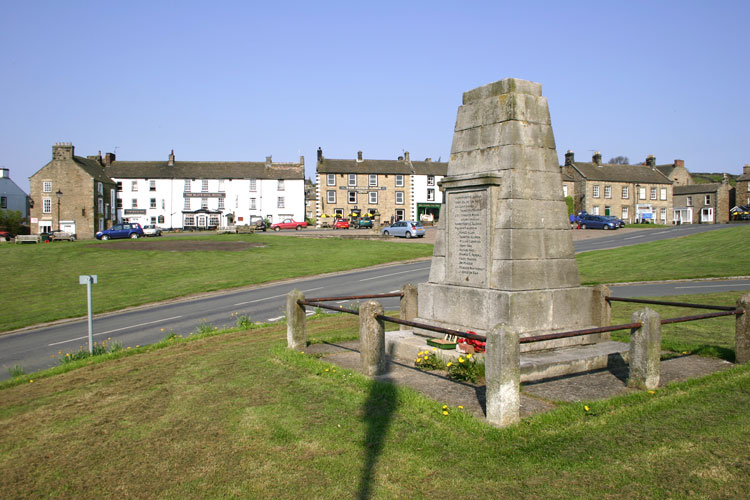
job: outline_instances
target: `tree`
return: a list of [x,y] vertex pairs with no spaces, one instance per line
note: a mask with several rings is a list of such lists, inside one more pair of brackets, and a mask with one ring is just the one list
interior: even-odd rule
[[25,224],[26,220],[23,217],[21,212],[16,210],[4,210],[0,209],[0,228],[4,229],[15,235],[21,233],[21,227]]
[[629,161],[628,157],[624,156],[616,156],[618,157],[611,158],[608,162],[609,164],[628,165]]

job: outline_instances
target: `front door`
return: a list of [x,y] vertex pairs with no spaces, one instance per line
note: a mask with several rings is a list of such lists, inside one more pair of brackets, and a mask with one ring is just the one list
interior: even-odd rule
[[197,218],[197,226],[201,228],[205,228],[207,225],[207,217],[204,215],[198,215]]

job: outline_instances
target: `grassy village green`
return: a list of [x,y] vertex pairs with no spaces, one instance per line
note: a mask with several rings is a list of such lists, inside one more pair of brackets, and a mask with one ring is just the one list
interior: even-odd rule
[[94,314],[192,294],[257,284],[277,280],[359,268],[396,261],[431,256],[433,245],[418,243],[405,244],[394,242],[349,240],[336,238],[322,239],[286,237],[274,235],[212,235],[178,238],[183,241],[195,240],[219,242],[247,241],[266,245],[238,251],[205,250],[201,251],[142,250],[144,243],[174,243],[177,238],[148,239],[101,242],[63,242],[45,245],[4,245],[0,247],[0,282],[4,282],[3,311],[0,317],[0,332],[39,323],[86,314],[86,289],[79,284],[79,274],[97,274],[98,282],[94,287]]
[[[285,325],[270,325],[259,329],[211,333],[190,339],[173,339],[156,346],[120,351],[112,361],[89,365],[93,360],[76,362],[80,368],[50,377],[38,373],[3,385],[0,401],[0,489],[15,498],[114,498],[150,496],[156,498],[624,498],[743,498],[750,465],[747,459],[747,431],[750,426],[750,365],[661,389],[652,394],[642,391],[603,401],[558,404],[558,408],[503,430],[494,429],[452,406],[444,416],[441,401],[433,401],[411,390],[370,380],[306,354],[285,350]],[[310,338],[330,340],[356,336],[358,319],[345,314],[313,318],[308,324]],[[702,330],[700,344],[730,346],[733,328],[710,326]],[[680,297],[686,301],[734,302],[739,293],[706,297]],[[625,304],[615,304],[614,317],[626,315]]]
[[[5,283],[0,332],[43,322],[86,315],[85,288],[77,283],[80,274],[98,274],[98,282],[94,290],[94,312],[98,313],[203,292],[263,283],[276,280],[359,268],[389,262],[431,256],[432,245],[411,242],[407,244],[391,242],[283,237],[272,235],[185,236],[180,239],[223,242],[246,241],[261,243],[265,245],[240,251],[200,251],[182,252],[139,249],[147,240],[60,243],[48,245],[0,245],[0,280]],[[750,256],[743,243],[750,240],[750,227],[744,226],[715,231],[684,238],[603,251],[585,253],[577,256],[582,282],[586,284],[649,280],[731,276],[746,273],[750,268]]]

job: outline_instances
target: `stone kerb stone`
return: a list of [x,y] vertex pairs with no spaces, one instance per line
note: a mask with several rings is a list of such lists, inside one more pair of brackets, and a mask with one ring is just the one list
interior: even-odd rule
[[306,296],[296,289],[289,292],[287,296],[286,308],[287,324],[287,336],[288,348],[298,350],[306,348],[306,316],[304,306],[299,305],[298,301],[304,301]]
[[632,331],[631,336],[629,386],[648,389],[657,389],[660,378],[661,332],[660,315],[655,311],[647,308],[633,312],[632,322],[640,322],[642,326]]
[[385,339],[385,328],[384,321],[376,318],[376,316],[385,314],[383,307],[380,303],[373,301],[369,301],[362,304],[359,309],[360,329],[360,352],[362,372],[366,375],[372,377],[384,374],[386,370]]
[[487,335],[487,347],[485,355],[486,395],[486,414],[488,422],[495,426],[504,427],[517,423],[520,419],[520,347],[518,334],[508,328],[507,325],[501,324],[493,328]]

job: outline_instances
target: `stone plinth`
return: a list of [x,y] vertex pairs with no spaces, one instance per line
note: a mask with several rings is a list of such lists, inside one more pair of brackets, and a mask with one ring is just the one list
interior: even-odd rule
[[[486,334],[501,323],[521,336],[600,326],[604,320],[600,290],[581,286],[578,273],[547,101],[541,94],[541,84],[515,79],[506,79],[465,93],[458,113],[447,175],[440,184],[444,199],[431,267],[429,281],[419,286],[418,321],[454,329]],[[600,339],[599,334],[533,345],[532,349],[591,342]]]

